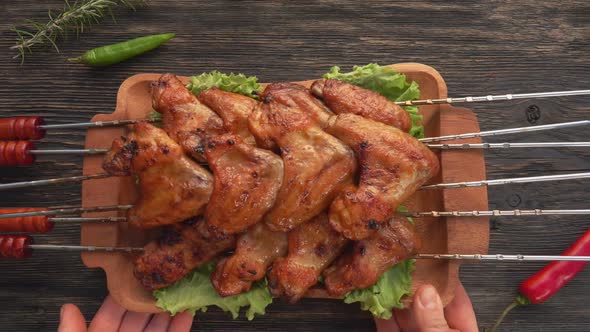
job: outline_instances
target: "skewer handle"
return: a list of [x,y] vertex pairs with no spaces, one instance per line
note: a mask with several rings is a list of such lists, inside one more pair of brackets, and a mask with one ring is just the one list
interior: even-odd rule
[[7,258],[22,259],[26,258],[30,256],[32,252],[32,248],[30,246],[34,240],[30,236],[26,235],[0,235],[0,258]]
[[493,261],[590,261],[590,256],[569,256],[547,255],[515,255],[493,254],[418,254],[413,258],[420,259],[436,259],[459,260]]
[[431,99],[408,101],[404,101],[396,102],[397,105],[404,106],[430,105],[439,104],[463,103],[480,102],[503,101],[509,100],[520,99],[541,98],[569,96],[586,95],[590,95],[590,90],[572,90],[570,91],[559,91],[551,92],[533,93],[511,94],[497,95],[475,96],[471,96],[455,98]]
[[0,140],[37,140],[43,138],[45,135],[45,131],[43,128],[44,122],[43,118],[36,116],[21,116],[23,117],[4,118],[0,119]]
[[34,144],[30,141],[0,141],[0,166],[24,166],[33,164],[35,160],[35,156],[30,152],[35,148]]
[[[49,233],[54,227],[54,223],[45,215],[33,215],[29,216],[22,216],[0,219],[0,232],[15,232],[38,233]],[[4,209],[0,209],[0,214],[12,214],[36,212],[44,210],[44,208],[6,208]]]

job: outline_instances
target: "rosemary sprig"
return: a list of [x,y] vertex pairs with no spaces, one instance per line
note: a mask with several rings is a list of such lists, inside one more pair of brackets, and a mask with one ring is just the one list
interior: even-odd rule
[[50,10],[48,14],[49,22],[43,23],[33,20],[26,20],[35,30],[31,31],[20,29],[14,26],[10,29],[17,34],[17,41],[15,45],[9,48],[18,52],[13,58],[20,58],[23,64],[26,53],[32,53],[32,48],[39,46],[50,44],[59,52],[56,42],[59,36],[65,36],[70,32],[76,32],[77,36],[90,26],[99,22],[102,18],[108,14],[114,19],[112,9],[117,6],[121,5],[135,10],[135,6],[143,4],[144,0],[78,0],[72,3],[66,0],[63,11],[56,15]]

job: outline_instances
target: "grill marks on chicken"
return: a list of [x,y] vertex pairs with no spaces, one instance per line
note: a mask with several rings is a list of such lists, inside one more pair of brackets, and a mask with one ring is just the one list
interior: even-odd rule
[[426,182],[439,172],[439,163],[435,154],[424,145],[411,136],[393,127],[353,114],[340,114],[333,125],[327,129],[329,133],[339,138],[355,151],[360,165],[360,178],[358,187],[350,186],[343,190],[333,202],[330,207],[330,221],[333,227],[349,239],[357,240],[366,238],[388,222],[395,212],[400,204],[407,199]]
[[238,239],[235,252],[231,257],[220,260],[211,276],[211,280],[214,287],[221,296],[229,296],[239,294],[249,290],[254,282],[263,278],[266,274],[267,269],[276,258],[284,256],[287,252],[287,233],[281,232],[273,232],[264,223],[259,223],[254,226]]
[[170,74],[166,74],[161,76],[157,82],[153,82],[151,86],[152,92],[152,103],[155,110],[163,115],[163,128],[174,141],[181,145],[185,152],[197,160],[203,162],[205,161],[205,157],[204,140],[206,136],[222,134],[224,132],[223,121],[218,115],[198,100],[184,85],[175,75]]
[[405,132],[409,131],[411,127],[411,119],[408,113],[401,107],[390,101],[380,94],[339,80],[329,79],[315,81],[311,88],[312,93],[321,98],[334,113],[339,114],[351,113],[370,119],[393,126]]
[[330,227],[327,213],[324,212],[290,232],[288,238],[289,244],[288,257],[277,259],[267,275],[271,292],[276,297],[284,296],[291,303],[298,301],[308,289],[316,284],[321,273],[339,255],[349,241]]
[[202,103],[206,105],[222,118],[223,122],[223,126],[226,131],[233,134],[239,135],[246,144],[256,145],[256,141],[248,128],[248,118],[258,101],[239,94],[228,92],[216,88],[212,88],[203,91],[199,94],[198,98]]
[[344,185],[352,183],[352,177],[356,168],[356,161],[352,152],[347,146],[318,127],[311,118],[298,108],[286,106],[271,100],[259,105],[250,116],[250,129],[256,138],[264,140],[270,139],[278,144],[284,164],[284,178],[274,206],[267,214],[264,220],[274,231],[288,231],[300,224],[312,218],[327,208],[336,194]]
[[274,205],[276,197],[283,180],[283,163],[280,157],[271,152],[244,143],[238,135],[227,134],[209,138],[206,145],[206,156],[214,175],[214,186],[212,195],[206,210],[206,221],[211,231],[216,233],[231,234],[241,232],[261,220],[265,213]]
[[162,238],[147,245],[143,254],[136,258],[134,272],[135,276],[146,289],[153,290],[168,286],[181,279],[194,269],[206,263],[221,253],[231,249],[235,246],[235,236],[218,236],[210,233],[202,220],[193,219],[188,222],[175,225],[166,230]]
[[133,130],[126,138],[122,137],[113,141],[112,147],[107,154],[103,162],[103,167],[109,174],[122,176],[137,175],[139,180],[139,197],[132,208],[127,212],[127,219],[134,226],[146,229],[169,224],[177,223],[203,213],[213,190],[213,178],[209,172],[185,155],[181,147],[162,130],[146,123],[138,123],[133,126]]
[[345,253],[337,259],[335,263],[324,272],[324,285],[331,296],[342,296],[350,291],[368,287],[374,284],[385,271],[397,263],[409,258],[415,254],[419,248],[420,240],[411,224],[407,220],[403,219],[388,222],[381,230],[368,239],[355,242],[352,251]]

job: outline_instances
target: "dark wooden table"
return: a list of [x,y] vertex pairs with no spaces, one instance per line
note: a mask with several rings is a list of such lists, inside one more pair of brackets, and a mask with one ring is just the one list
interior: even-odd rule
[[[300,80],[318,77],[333,65],[349,66],[370,63],[422,62],[436,68],[444,76],[452,96],[590,88],[590,5],[584,1],[440,1],[436,2],[348,1],[150,1],[149,6],[134,12],[121,11],[116,25],[109,20],[77,39],[61,42],[61,53],[40,49],[21,66],[8,51],[16,36],[8,28],[29,18],[44,20],[48,9],[62,7],[63,0],[30,1],[20,0],[0,3],[0,116],[41,115],[54,124],[89,120],[95,113],[112,113],[119,84],[130,75],[146,72],[172,72],[186,76],[215,69],[256,75],[263,81]],[[69,301],[78,305],[90,320],[107,293],[103,271],[85,269],[77,254],[40,252],[25,262],[0,261],[0,331],[55,331],[61,304]],[[232,319],[217,309],[198,315],[194,330],[353,331],[374,329],[371,317],[356,306],[327,301],[305,300],[296,305],[273,304],[266,315],[251,322]],[[588,228],[587,217],[558,217],[499,218],[492,221],[491,253],[558,254]],[[546,304],[516,310],[504,323],[503,330],[589,331],[590,327],[587,282],[590,270],[586,270]],[[483,263],[463,266],[461,276],[475,306],[480,326],[488,326],[516,294],[518,283],[539,269],[542,263]],[[575,97],[559,99],[530,100],[473,105],[483,130],[588,119],[589,97]],[[523,149],[486,152],[488,178],[496,178],[590,171],[590,151],[583,149]],[[579,181],[490,187],[490,208],[588,208],[587,181]],[[106,69],[94,70],[65,61],[91,48],[136,36],[164,32],[177,32],[175,40],[152,53]],[[52,206],[81,204],[79,183],[22,190],[0,191],[0,206]],[[49,157],[30,168],[1,168],[0,183],[81,174],[81,157]],[[506,141],[590,141],[588,127],[502,138]],[[81,148],[85,137],[84,130],[53,130],[38,146],[45,148]],[[60,226],[48,236],[36,236],[39,243],[78,243],[79,226]]]

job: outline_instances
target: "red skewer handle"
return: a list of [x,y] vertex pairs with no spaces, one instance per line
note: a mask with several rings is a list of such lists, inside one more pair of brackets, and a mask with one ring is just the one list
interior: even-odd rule
[[4,118],[0,119],[0,140],[37,140],[43,138],[45,135],[45,130],[40,127],[45,124],[45,123],[42,117],[36,116],[20,116],[22,117]]
[[34,144],[30,141],[22,141],[0,141],[0,166],[24,166],[33,164],[35,160],[35,155],[29,152],[35,149]]
[[[0,219],[0,232],[14,232],[37,233],[49,233],[53,228],[55,223],[50,220],[51,216],[45,215],[41,215],[37,216],[25,216]],[[41,211],[47,210],[47,208],[4,208],[0,210],[0,214]],[[2,256],[1,252],[0,256]]]
[[29,246],[33,243],[33,239],[27,235],[0,235],[0,258],[6,258],[23,259],[28,257],[32,254],[32,250]]

